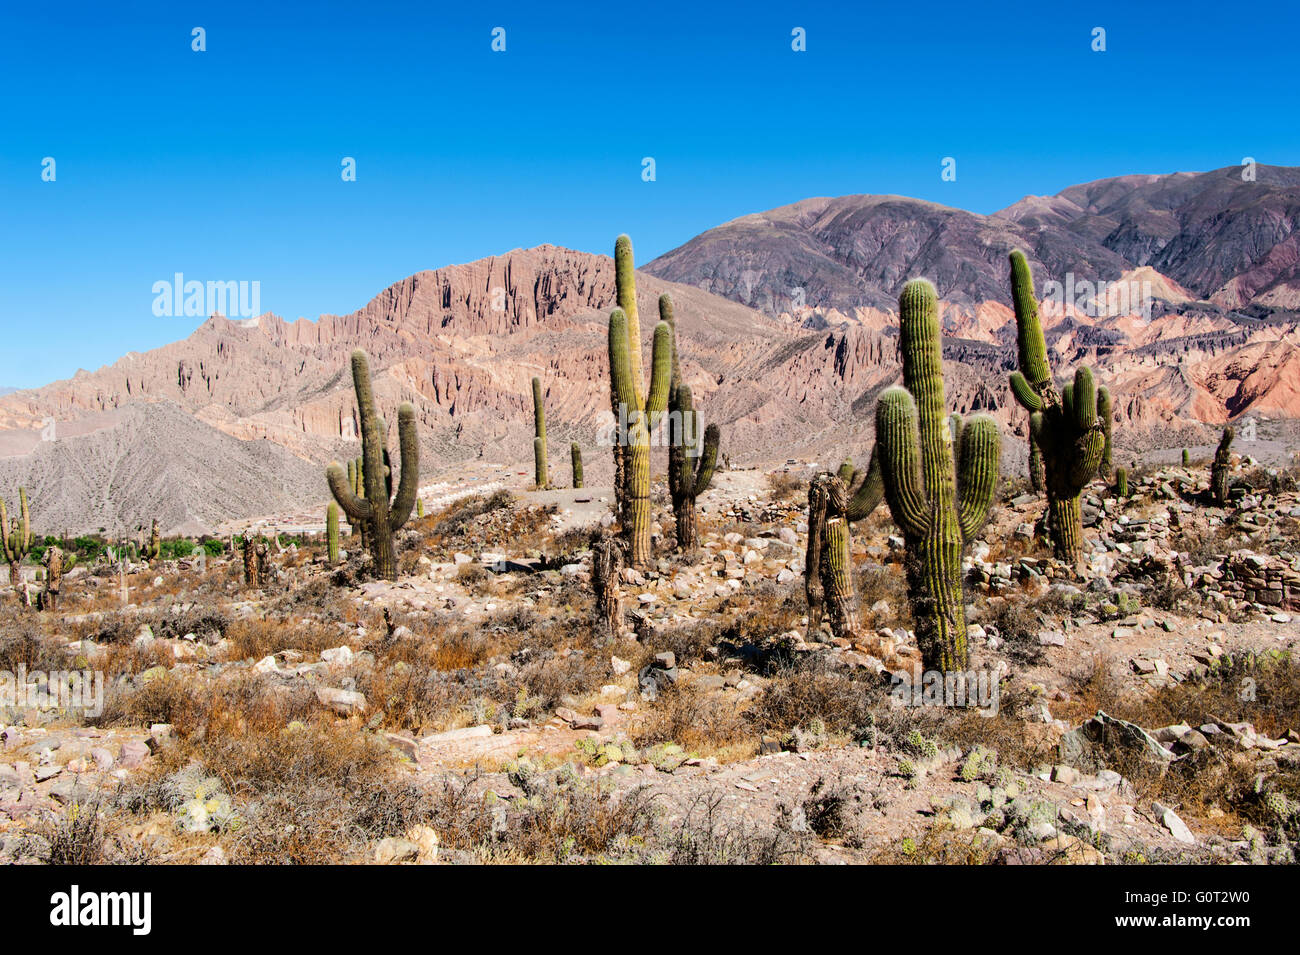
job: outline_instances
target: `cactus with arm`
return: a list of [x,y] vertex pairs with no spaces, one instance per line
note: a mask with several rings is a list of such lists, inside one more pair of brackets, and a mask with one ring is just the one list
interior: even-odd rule
[[0,548],[9,567],[9,578],[11,585],[18,586],[20,573],[19,567],[30,551],[32,543],[27,495],[25,488],[19,487],[19,516],[10,521],[3,500],[0,496]]
[[900,296],[900,342],[905,387],[891,387],[880,396],[876,412],[876,432],[885,496],[906,543],[909,594],[916,619],[918,642],[926,668],[949,672],[966,670],[969,658],[962,581],[962,548],[977,535],[986,520],[997,481],[1000,443],[996,422],[981,414],[955,430],[946,414],[941,361],[941,342],[936,290],[927,280],[908,281]]
[[1048,523],[1055,556],[1066,563],[1078,563],[1083,550],[1080,492],[1097,474],[1106,448],[1108,425],[1103,422],[1101,411],[1109,412],[1111,401],[1106,387],[1096,387],[1090,368],[1078,367],[1073,382],[1065,384],[1058,393],[1052,378],[1029,266],[1024,254],[1017,249],[1010,254],[1012,292],[1017,324],[1019,370],[1010,375],[1011,390],[1019,403],[1030,413],[1030,431],[1043,456],[1045,489],[1048,499]]
[[350,519],[362,524],[377,576],[386,579],[397,579],[397,568],[393,534],[406,523],[414,506],[418,488],[418,448],[414,406],[408,402],[401,404],[398,414],[398,430],[401,458],[401,476],[396,496],[390,500],[392,481],[391,468],[387,466],[386,427],[376,408],[372,390],[368,358],[365,352],[359,349],[352,353],[351,366],[362,427],[364,498],[348,487],[346,473],[338,462],[331,463],[327,471],[328,484],[337,502]]
[[636,308],[635,281],[630,240],[624,235],[617,239],[615,257],[618,306],[611,312],[608,330],[612,409],[616,419],[626,422],[626,431],[620,430],[615,442],[615,480],[620,522],[628,544],[628,564],[633,567],[643,566],[651,556],[650,525],[650,433],[667,407],[671,380],[671,328],[667,322],[659,321],[654,328],[650,386],[645,390],[640,357],[640,336]]
[[698,416],[694,408],[691,389],[681,380],[674,313],[670,296],[664,293],[659,300],[660,319],[669,329],[671,356],[668,415],[669,461],[668,484],[675,517],[677,547],[679,551],[691,552],[699,545],[695,501],[710,486],[717,463],[720,429],[715,423],[705,427],[702,445],[700,440]]

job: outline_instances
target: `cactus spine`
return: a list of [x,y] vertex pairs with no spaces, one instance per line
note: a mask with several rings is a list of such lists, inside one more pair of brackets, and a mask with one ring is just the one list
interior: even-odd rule
[[339,557],[339,508],[336,502],[332,501],[327,505],[326,526],[328,562],[332,565],[338,563]]
[[1058,392],[1053,382],[1029,266],[1024,254],[1017,249],[1010,254],[1012,295],[1017,322],[1019,370],[1010,375],[1011,390],[1019,403],[1030,413],[1030,433],[1042,452],[1048,508],[1048,523],[1056,558],[1074,564],[1082,556],[1082,528],[1079,494],[1097,474],[1106,443],[1105,426],[1099,418],[1100,409],[1110,407],[1110,397],[1106,387],[1096,387],[1090,368],[1080,366],[1073,381]]
[[670,329],[671,359],[668,414],[669,444],[669,490],[675,517],[677,549],[689,553],[699,545],[695,500],[711,485],[717,461],[720,431],[716,423],[706,426],[702,445],[700,439],[698,417],[694,409],[691,390],[681,379],[673,306],[670,295],[664,294],[659,299],[660,319]]
[[414,506],[418,489],[418,449],[414,406],[408,402],[401,404],[398,414],[398,430],[401,458],[400,483],[395,497],[390,501],[392,474],[387,462],[386,427],[374,404],[368,358],[363,349],[352,352],[351,365],[362,428],[364,498],[348,487],[346,473],[338,462],[332,462],[327,470],[327,481],[336,500],[349,518],[362,524],[376,574],[380,578],[394,580],[398,576],[393,534],[406,523]]
[[577,442],[571,442],[571,460],[573,483],[573,488],[578,489],[583,488],[583,472],[581,448]]
[[15,587],[19,584],[20,573],[19,566],[30,551],[32,543],[27,495],[25,488],[19,487],[19,516],[10,521],[2,497],[0,497],[0,548],[9,567],[9,583]]
[[545,413],[542,397],[541,381],[539,377],[533,377],[531,382],[534,407],[534,420],[535,430],[534,445],[535,467],[535,484],[538,489],[545,489],[549,483],[549,472],[547,458],[547,451]]
[[905,387],[892,387],[881,395],[876,409],[876,434],[885,494],[893,518],[906,540],[908,589],[917,623],[918,642],[926,668],[951,672],[965,670],[968,664],[967,629],[962,588],[962,550],[974,538],[986,520],[997,481],[1000,441],[996,423],[987,416],[979,415],[957,430],[946,416],[941,360],[941,341],[936,291],[927,280],[908,281],[900,296],[900,342]]
[[1220,442],[1216,450],[1211,469],[1211,491],[1214,501],[1221,505],[1226,504],[1228,500],[1229,484],[1230,448],[1235,436],[1235,432],[1232,426],[1226,426],[1223,430]]
[[621,428],[616,443],[616,492],[620,505],[620,523],[628,544],[628,564],[633,567],[643,566],[651,557],[650,524],[650,432],[667,406],[671,372],[671,327],[661,320],[654,329],[650,389],[644,392],[643,372],[640,364],[639,329],[635,315],[635,288],[630,239],[621,235],[616,244],[617,283],[619,306],[611,312],[608,331],[608,344],[614,417],[626,424],[626,431]]

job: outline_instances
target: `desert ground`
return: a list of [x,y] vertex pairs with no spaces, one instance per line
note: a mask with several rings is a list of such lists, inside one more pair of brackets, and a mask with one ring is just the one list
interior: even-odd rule
[[[991,519],[963,563],[973,668],[995,678],[995,707],[912,706],[891,691],[892,675],[916,657],[900,539],[884,506],[852,527],[852,574],[866,638],[856,644],[807,627],[804,576],[809,477],[839,462],[793,461],[719,472],[699,500],[700,544],[693,554],[677,554],[661,456],[654,454],[652,563],[620,574],[620,633],[602,626],[591,591],[592,547],[611,521],[611,488],[533,490],[530,469],[483,464],[419,489],[424,514],[397,531],[398,580],[366,580],[363,551],[344,524],[338,564],[327,560],[322,506],[233,525],[209,540],[209,556],[126,561],[87,557],[64,574],[57,611],[23,607],[15,587],[0,588],[0,668],[40,682],[42,674],[86,668],[104,673],[102,713],[77,715],[49,705],[0,705],[0,863],[916,863],[1092,864],[1292,862],[1300,829],[1300,686],[1294,649],[1300,633],[1300,468],[1250,456],[1234,456],[1228,505],[1210,502],[1208,449],[1194,449],[1185,468],[1175,449],[1129,472],[1129,497],[1096,480],[1083,493],[1088,558],[1078,570],[1056,563],[1039,527],[1045,503],[1022,479],[1000,478]],[[250,530],[270,539],[262,585],[247,585],[239,545]]]

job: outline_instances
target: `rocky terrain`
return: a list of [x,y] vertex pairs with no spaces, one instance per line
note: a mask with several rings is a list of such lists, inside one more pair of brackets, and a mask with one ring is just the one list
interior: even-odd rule
[[364,581],[355,537],[344,537],[341,565],[329,566],[319,536],[303,532],[271,546],[265,586],[247,587],[233,554],[131,563],[84,562],[65,575],[60,610],[0,614],[0,668],[37,684],[54,671],[92,667],[105,675],[103,712],[80,716],[29,699],[0,707],[0,862],[324,862],[426,863],[555,861],[1004,863],[1291,862],[1300,833],[1300,687],[1293,653],[1300,633],[1300,491],[1296,471],[1233,457],[1228,505],[1209,504],[1207,463],[1198,455],[1187,465],[1145,466],[1130,476],[1129,498],[1098,482],[1083,493],[1088,559],[1078,572],[1055,562],[1038,534],[1043,500],[1005,481],[992,519],[964,563],[975,669],[994,675],[999,695],[985,710],[906,704],[890,687],[916,653],[896,531],[883,511],[854,527],[851,562],[868,635],[857,645],[805,627],[806,479],[821,466],[805,459],[778,468],[722,471],[701,498],[701,550],[689,557],[671,551],[672,514],[656,484],[653,564],[621,575],[625,633],[601,636],[591,594],[592,538],[609,519],[609,489],[533,491],[515,470],[486,466],[420,491],[428,514],[398,533],[398,580]]
[[[1231,420],[1258,424],[1261,440],[1288,441],[1300,412],[1293,254],[1299,172],[1261,165],[1255,182],[1243,182],[1238,167],[1199,174],[1119,177],[1024,200],[990,217],[900,197],[861,196],[808,200],[712,229],[644,267],[638,294],[642,315],[653,315],[658,294],[671,291],[677,306],[685,375],[706,418],[725,426],[724,454],[736,464],[770,464],[793,456],[833,458],[870,451],[874,397],[898,380],[896,294],[902,281],[921,274],[935,280],[942,298],[949,395],[958,412],[990,411],[1012,435],[1024,436],[1025,419],[1010,400],[1006,376],[1014,361],[1014,326],[1006,274],[1006,252],[1017,245],[1028,249],[1044,297],[1048,280],[1147,282],[1154,298],[1151,312],[1078,300],[1043,312],[1054,367],[1063,375],[1080,362],[1095,367],[1114,395],[1122,459],[1213,441],[1213,426]],[[118,524],[131,529],[158,518],[167,533],[198,533],[269,514],[289,500],[325,503],[321,466],[355,444],[357,423],[344,367],[353,347],[370,351],[381,404],[415,403],[427,481],[476,463],[510,464],[528,457],[530,378],[542,374],[553,434],[595,446],[608,416],[605,325],[614,296],[612,259],[546,245],[409,276],[349,315],[288,322],[271,315],[240,322],[214,316],[184,340],[42,388],[0,396],[0,495],[29,487],[35,521],[45,531],[78,533]],[[1008,473],[1024,473],[1024,446],[1009,441],[1002,460]],[[607,455],[592,454],[594,480],[610,480]]]

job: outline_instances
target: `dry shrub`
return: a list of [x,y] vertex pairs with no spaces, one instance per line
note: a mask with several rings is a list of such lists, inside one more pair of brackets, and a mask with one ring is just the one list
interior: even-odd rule
[[226,634],[230,642],[229,655],[231,659],[260,659],[287,650],[297,650],[305,652],[317,652],[339,646],[344,640],[334,626],[322,626],[301,621],[285,621],[269,619],[249,619],[232,622],[227,628]]
[[807,488],[807,480],[800,472],[792,471],[777,471],[767,475],[767,482],[772,501],[786,501],[798,498]]
[[156,723],[185,724],[198,720],[205,703],[192,681],[179,671],[157,675],[139,685],[126,681],[111,685],[106,689],[104,709],[100,716],[90,721],[93,725],[110,726],[146,726]]
[[811,860],[811,836],[795,832],[790,825],[788,811],[780,814],[775,825],[766,828],[727,813],[724,796],[714,794],[701,794],[692,800],[680,822],[669,832],[670,863],[677,865],[759,865],[794,864]]
[[813,720],[820,720],[828,732],[854,734],[873,723],[873,708],[883,702],[886,690],[879,677],[864,670],[854,671],[833,669],[818,656],[811,662],[784,665],[776,672],[746,714],[760,732],[776,735],[787,733],[797,726],[807,727]]
[[636,725],[631,735],[633,741],[639,748],[660,743],[675,743],[694,753],[717,750],[736,745],[752,738],[753,730],[733,701],[718,692],[703,691],[689,684],[668,684],[659,691],[658,698]]
[[971,830],[957,831],[944,826],[931,826],[916,840],[909,837],[891,843],[877,852],[871,859],[871,864],[882,865],[989,865],[995,860],[996,852],[991,843]]

